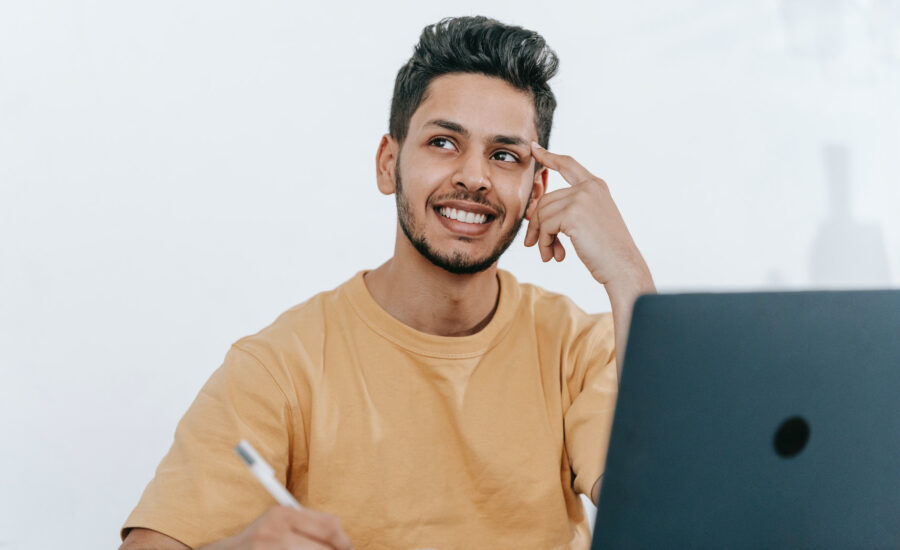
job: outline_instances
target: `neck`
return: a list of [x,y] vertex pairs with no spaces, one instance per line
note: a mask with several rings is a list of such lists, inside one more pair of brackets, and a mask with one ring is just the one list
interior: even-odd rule
[[484,272],[467,275],[456,275],[434,265],[415,250],[402,235],[407,247],[399,239],[393,257],[376,269],[367,273],[364,278],[367,288],[377,303],[389,313],[405,324],[421,332],[444,336],[462,336],[475,334],[487,325],[495,312],[499,297],[499,286],[496,263]]

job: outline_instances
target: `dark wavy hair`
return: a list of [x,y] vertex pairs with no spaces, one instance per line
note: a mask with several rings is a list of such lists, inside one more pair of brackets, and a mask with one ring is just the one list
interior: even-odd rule
[[547,81],[557,73],[559,61],[556,54],[538,33],[516,26],[506,25],[496,20],[481,16],[446,18],[424,28],[411,58],[399,71],[396,77],[390,112],[389,132],[401,145],[406,138],[411,117],[423,100],[428,85],[436,77],[451,73],[475,73],[500,78],[516,88],[532,94],[535,110],[535,124],[540,145],[547,149],[556,101]]

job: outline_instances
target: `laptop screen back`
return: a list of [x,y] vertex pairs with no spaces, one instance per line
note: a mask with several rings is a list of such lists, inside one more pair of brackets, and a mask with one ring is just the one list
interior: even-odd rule
[[856,291],[642,296],[635,307],[594,532],[594,548],[857,548],[900,547],[900,291]]

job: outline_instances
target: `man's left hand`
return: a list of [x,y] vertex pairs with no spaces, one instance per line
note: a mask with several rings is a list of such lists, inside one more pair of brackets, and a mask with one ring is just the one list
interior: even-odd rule
[[596,280],[605,285],[623,278],[630,279],[649,277],[649,270],[631,236],[605,182],[591,173],[571,157],[552,153],[532,142],[532,153],[537,162],[559,173],[570,186],[542,195],[529,218],[529,223],[525,238],[525,247],[538,244],[542,260],[546,262],[553,258],[561,262],[567,253],[557,235],[562,232],[569,237],[578,256]]

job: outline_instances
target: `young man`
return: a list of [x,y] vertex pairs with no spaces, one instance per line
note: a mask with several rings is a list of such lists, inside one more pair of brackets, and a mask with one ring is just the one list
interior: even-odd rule
[[[411,60],[398,73],[391,110],[390,133],[382,137],[375,160],[379,191],[397,196],[398,222],[394,255],[386,263],[289,310],[261,332],[236,342],[179,424],[172,447],[123,528],[124,549],[153,548],[417,548],[588,548],[589,528],[576,493],[589,494],[596,501],[616,395],[623,349],[632,305],[638,295],[655,291],[651,276],[603,182],[571,158],[546,151],[556,101],[546,81],[556,72],[557,58],[536,33],[481,17],[449,19],[425,28]],[[544,262],[567,255],[557,235],[568,234],[580,259],[611,297],[612,315],[587,315],[566,298],[519,282],[497,267],[498,258],[514,239],[524,218],[529,221],[524,245],[537,246]],[[241,438],[249,440],[276,470],[276,475],[305,508],[298,510],[277,506],[232,451]],[[570,186],[546,194],[548,170],[558,171]]]

